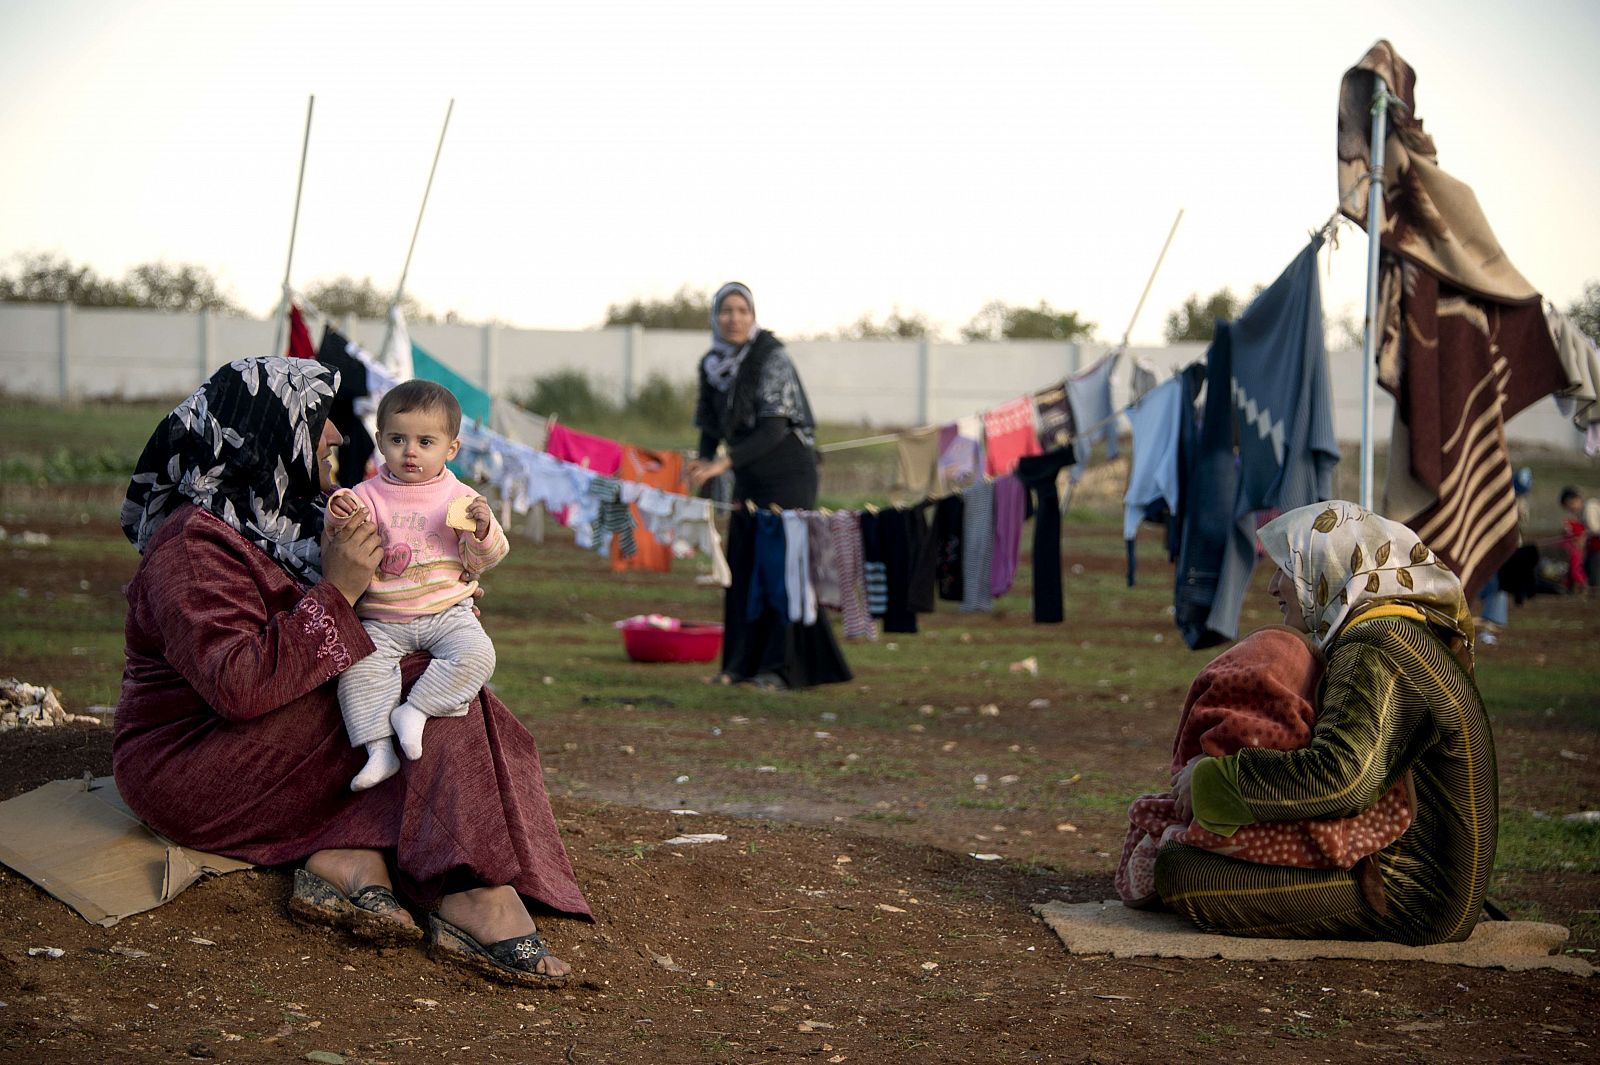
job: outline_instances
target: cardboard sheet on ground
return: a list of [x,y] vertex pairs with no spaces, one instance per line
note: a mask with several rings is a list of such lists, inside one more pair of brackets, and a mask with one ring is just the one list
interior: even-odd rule
[[1560,925],[1521,921],[1480,923],[1466,942],[1415,947],[1390,943],[1245,938],[1204,933],[1176,914],[1144,911],[1124,907],[1117,899],[1101,902],[1036,904],[1034,908],[1073,954],[1107,954],[1118,957],[1222,958],[1232,960],[1303,960],[1319,958],[1443,963],[1518,971],[1547,968],[1584,976],[1591,976],[1595,969],[1581,958],[1558,953],[1568,937],[1568,930]]
[[109,927],[125,917],[157,907],[179,894],[206,873],[225,873],[252,867],[250,863],[178,846],[158,835],[142,823],[123,802],[112,778],[55,781],[0,804],[0,863],[27,878],[94,924]]

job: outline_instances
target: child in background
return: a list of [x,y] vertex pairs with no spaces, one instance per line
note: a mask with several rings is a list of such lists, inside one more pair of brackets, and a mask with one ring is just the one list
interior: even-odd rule
[[1564,587],[1570,592],[1587,591],[1590,584],[1586,570],[1585,556],[1590,534],[1584,519],[1585,502],[1582,495],[1575,487],[1566,487],[1561,492],[1560,503],[1564,513],[1560,544],[1567,556],[1568,564]]
[[[429,717],[462,716],[495,669],[495,649],[472,610],[475,577],[504,559],[510,548],[485,499],[460,481],[444,465],[459,450],[460,404],[448,389],[429,381],[409,380],[386,392],[377,410],[377,447],[384,461],[376,474],[351,489],[338,489],[328,501],[328,525],[337,528],[368,516],[378,527],[384,543],[383,560],[355,609],[377,650],[338,675],[341,709],[352,746],[367,748],[368,762],[351,782],[351,790],[363,791],[394,775],[400,767],[391,737],[396,737],[409,760],[421,757],[423,727]],[[431,652],[432,660],[402,703],[400,660],[419,649]]]

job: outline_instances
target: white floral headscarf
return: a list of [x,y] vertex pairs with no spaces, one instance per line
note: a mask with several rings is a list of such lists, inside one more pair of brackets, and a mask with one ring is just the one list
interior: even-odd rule
[[315,360],[273,356],[238,360],[223,367],[168,415],[152,434],[138,462],[121,511],[121,523],[128,538],[143,553],[160,525],[179,506],[189,501],[208,510],[258,546],[296,578],[309,584],[320,580],[321,488],[315,453],[340,379],[337,371]]
[[1407,527],[1346,501],[1319,502],[1287,512],[1262,527],[1257,535],[1270,558],[1293,578],[1294,590],[1309,630],[1321,648],[1326,649],[1353,617],[1382,602],[1402,603],[1420,611],[1432,622],[1471,640],[1471,621],[1461,584],[1455,573]]

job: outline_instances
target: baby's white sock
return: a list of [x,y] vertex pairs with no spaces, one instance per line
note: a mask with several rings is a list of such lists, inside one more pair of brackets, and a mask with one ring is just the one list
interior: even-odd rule
[[407,702],[402,702],[391,714],[391,723],[402,751],[409,760],[415,760],[421,757],[423,728],[429,719],[427,714],[413,707]]
[[366,743],[365,747],[368,753],[368,762],[351,782],[351,790],[359,792],[370,788],[396,774],[400,764],[392,742],[387,738]]

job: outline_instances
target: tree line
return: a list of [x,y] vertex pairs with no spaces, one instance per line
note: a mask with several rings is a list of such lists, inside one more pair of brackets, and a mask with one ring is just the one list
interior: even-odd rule
[[[193,264],[156,261],[133,266],[119,278],[104,277],[90,267],[47,253],[17,255],[12,266],[0,271],[0,301],[66,303],[90,307],[126,307],[188,312],[207,310],[242,315],[243,310],[209,269]],[[1036,307],[992,300],[979,309],[958,332],[965,342],[1033,339],[1065,341],[1091,340],[1097,325],[1072,310],[1058,309],[1042,299]],[[607,306],[603,325],[638,325],[646,328],[700,330],[708,328],[711,293],[685,285],[667,298],[636,298]],[[1244,299],[1225,286],[1204,297],[1194,292],[1165,316],[1164,333],[1167,343],[1206,342],[1213,338],[1215,321],[1235,319],[1263,288],[1259,285]],[[324,315],[385,318],[392,296],[367,277],[340,276],[308,283],[299,294]],[[895,309],[881,319],[868,312],[838,329],[796,339],[935,339],[940,331],[924,312]],[[1584,333],[1600,343],[1600,280],[1590,280],[1565,312]],[[399,303],[408,320],[453,323],[464,320],[455,310],[436,315],[409,293]],[[1342,347],[1360,343],[1361,326],[1347,314],[1329,321],[1330,339]]]

